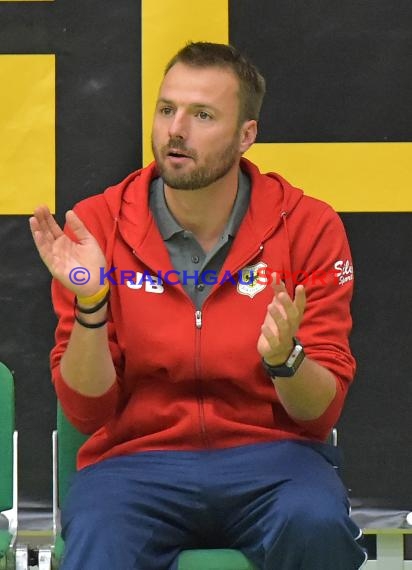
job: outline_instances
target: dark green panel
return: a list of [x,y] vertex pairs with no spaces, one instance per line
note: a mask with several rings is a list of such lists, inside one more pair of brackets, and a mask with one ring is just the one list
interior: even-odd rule
[[263,142],[394,141],[412,141],[412,72],[411,65],[412,43],[412,3],[408,0],[374,0],[347,0],[343,2],[327,0],[230,0],[230,41],[253,59],[267,79],[268,95],[263,109],[259,140]]

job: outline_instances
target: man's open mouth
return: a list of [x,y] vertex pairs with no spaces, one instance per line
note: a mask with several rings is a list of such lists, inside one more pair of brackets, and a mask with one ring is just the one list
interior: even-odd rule
[[184,151],[177,150],[171,149],[173,150],[168,151],[167,156],[170,156],[176,158],[192,158],[191,156],[183,152]]

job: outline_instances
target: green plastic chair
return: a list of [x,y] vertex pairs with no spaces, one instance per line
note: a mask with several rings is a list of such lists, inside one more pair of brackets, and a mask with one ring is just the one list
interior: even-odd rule
[[2,569],[14,567],[14,561],[13,548],[16,540],[17,532],[17,500],[15,484],[14,448],[17,443],[17,434],[14,429],[15,423],[14,384],[13,377],[9,369],[2,363],[0,363],[0,404],[1,408],[0,419],[0,447],[1,451],[0,474],[0,510],[2,514],[8,521],[8,528],[0,530],[0,568]]
[[7,556],[12,545],[14,531],[12,515],[13,501],[13,442],[14,420],[14,385],[11,373],[5,365],[0,362],[0,400],[1,404],[0,423],[0,447],[1,451],[0,474],[0,510],[8,521],[8,529],[0,529],[0,568],[7,568]]
[[[52,567],[57,568],[64,551],[64,542],[60,534],[60,506],[63,502],[67,494],[71,478],[76,469],[76,458],[79,447],[86,441],[87,437],[76,430],[66,418],[58,403],[57,414],[57,429],[53,434],[53,526],[55,539],[52,551]],[[250,562],[241,551],[229,549],[183,550],[179,557],[178,570],[257,570],[255,565]]]
[[3,521],[7,523],[7,528],[0,529],[0,569],[26,570],[28,566],[28,553],[27,546],[17,545],[18,515],[17,453],[18,435],[15,429],[15,410],[14,381],[11,371],[0,361],[0,484],[0,511],[2,515]]

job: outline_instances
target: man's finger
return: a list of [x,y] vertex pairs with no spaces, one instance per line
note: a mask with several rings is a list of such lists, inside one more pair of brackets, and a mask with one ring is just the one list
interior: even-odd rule
[[33,216],[29,218],[29,222],[30,228],[32,233],[36,231],[40,231],[40,226],[38,221],[36,217],[34,216]]
[[303,285],[298,285],[295,290],[295,296],[294,303],[299,313],[300,317],[302,317],[305,309],[306,303],[306,294],[305,289]]
[[280,275],[276,272],[272,272],[271,277],[272,281],[271,282],[275,295],[281,292],[286,291],[286,288],[284,282],[280,279]]
[[47,224],[48,228],[52,235],[54,239],[56,239],[63,235],[63,231],[62,229],[57,223],[54,217],[50,212],[46,219]]
[[85,240],[91,237],[91,235],[81,220],[73,210],[66,211],[66,221],[68,226],[75,236],[80,242]]

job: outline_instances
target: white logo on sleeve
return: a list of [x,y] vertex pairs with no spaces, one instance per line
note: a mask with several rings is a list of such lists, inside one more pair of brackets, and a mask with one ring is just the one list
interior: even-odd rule
[[350,260],[346,259],[347,260],[338,260],[334,265],[335,274],[338,284],[341,285],[353,280],[353,266]]

